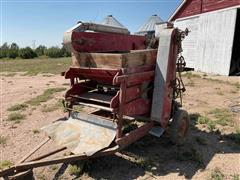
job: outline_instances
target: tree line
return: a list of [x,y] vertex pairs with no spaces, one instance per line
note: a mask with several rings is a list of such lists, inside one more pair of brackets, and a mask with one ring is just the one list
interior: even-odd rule
[[47,48],[47,47],[43,45],[39,45],[36,49],[33,49],[29,47],[21,48],[15,43],[7,44],[9,43],[5,43],[1,46],[0,47],[0,58],[9,58],[14,59],[18,57],[24,59],[29,59],[41,56],[47,56],[51,58],[67,57],[71,56],[71,53],[67,52],[67,51],[63,45],[61,48],[57,47],[53,47]]

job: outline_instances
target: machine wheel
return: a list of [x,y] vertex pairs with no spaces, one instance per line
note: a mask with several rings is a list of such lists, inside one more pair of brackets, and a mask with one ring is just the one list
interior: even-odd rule
[[173,119],[170,128],[170,138],[173,143],[179,145],[183,144],[185,141],[185,139],[189,129],[189,118],[188,113],[184,110],[179,110],[181,109],[177,110],[173,117]]

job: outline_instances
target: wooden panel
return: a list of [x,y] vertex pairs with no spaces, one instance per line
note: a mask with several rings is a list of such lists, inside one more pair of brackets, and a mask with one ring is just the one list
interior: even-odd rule
[[195,68],[195,64],[197,57],[197,44],[198,30],[199,26],[198,28],[199,17],[193,17],[195,18],[191,18],[184,20],[176,21],[174,24],[174,26],[179,28],[180,29],[184,30],[187,28],[188,28],[190,32],[188,36],[183,40],[182,44],[183,50],[182,54],[184,57],[186,62],[186,66],[190,68]]
[[208,12],[214,11],[222,9],[236,6],[240,5],[240,0],[187,0],[185,4],[180,8],[172,18],[171,21],[173,21],[177,19],[195,15]]
[[119,54],[115,54],[99,53],[73,53],[72,56],[72,65],[75,67],[83,67],[102,68],[110,68],[121,67],[122,62],[121,58],[123,57]]
[[187,0],[185,4],[178,10],[171,20],[172,21],[173,21],[177,19],[185,17],[194,15],[202,13],[201,12],[201,0]]
[[157,50],[153,49],[149,49],[151,50],[143,50],[133,51],[129,53],[116,54],[106,53],[73,53],[72,56],[72,65],[75,67],[83,67],[102,68],[110,68],[110,69],[134,67],[144,65],[150,65],[155,64],[157,52]]
[[234,33],[235,25],[236,21],[237,9],[229,10],[201,15],[199,21],[199,30],[197,48],[198,53],[198,57],[195,68],[200,71],[217,74],[225,75],[229,75],[229,72],[232,52]]
[[130,67],[134,67],[144,65],[150,65],[155,64],[157,55],[157,50],[140,50],[136,51],[132,51],[131,53],[123,54],[122,59],[122,67],[126,68]]
[[203,0],[202,9],[203,12],[208,12],[217,10],[226,8],[235,6],[240,5],[240,0]]

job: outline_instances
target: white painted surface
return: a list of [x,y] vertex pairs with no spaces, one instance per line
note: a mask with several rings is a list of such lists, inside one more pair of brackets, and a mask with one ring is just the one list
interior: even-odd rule
[[195,18],[184,19],[186,20],[176,21],[174,24],[174,26],[180,28],[178,29],[184,30],[187,28],[188,28],[190,32],[188,36],[186,36],[186,37],[182,43],[183,51],[182,55],[185,57],[186,62],[186,66],[190,68],[195,68],[195,64],[197,57],[197,45],[199,22],[199,17],[193,17]]
[[187,28],[191,31],[188,36],[184,39],[183,44],[183,55],[185,58],[188,67],[193,68],[198,71],[209,73],[224,75],[229,75],[229,72],[231,61],[232,52],[234,36],[236,20],[237,13],[237,9],[228,9],[224,10],[202,14],[198,16],[191,17],[187,19],[177,20],[175,21],[174,26],[179,28],[183,30]]
[[204,72],[217,74],[224,75],[229,75],[229,71],[230,67],[232,52],[234,36],[237,11],[237,9],[228,10],[209,14],[200,15],[202,16],[199,19],[199,28],[197,45],[198,57],[196,63],[195,70]]

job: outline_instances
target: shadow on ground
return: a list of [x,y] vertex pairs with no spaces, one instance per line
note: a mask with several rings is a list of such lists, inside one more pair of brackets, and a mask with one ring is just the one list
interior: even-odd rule
[[220,132],[208,132],[200,130],[196,127],[196,121],[199,115],[197,114],[191,114],[191,128],[186,143],[181,146],[173,145],[169,140],[168,135],[164,134],[161,138],[156,138],[150,135],[145,137],[133,144],[120,153],[129,156],[130,160],[115,155],[103,157],[91,160],[86,163],[84,171],[89,176],[95,179],[135,179],[147,175],[153,178],[156,176],[160,177],[172,173],[178,173],[178,175],[190,179],[200,170],[204,170],[216,153],[220,154],[223,153],[240,153],[240,147],[239,142],[235,142],[237,134],[221,135]]

